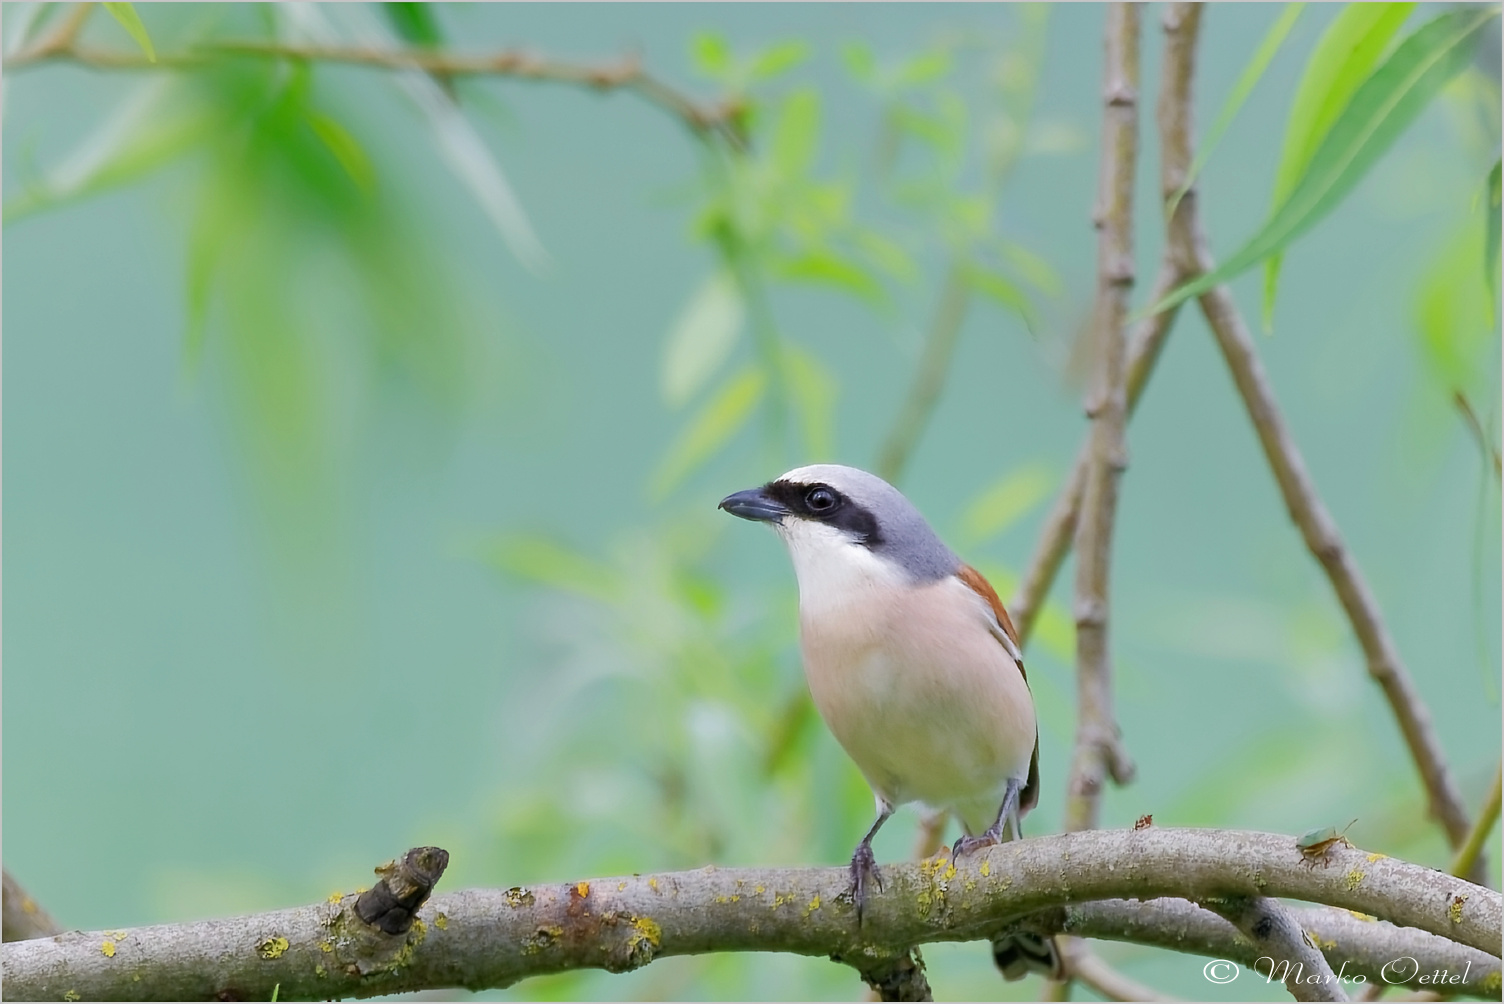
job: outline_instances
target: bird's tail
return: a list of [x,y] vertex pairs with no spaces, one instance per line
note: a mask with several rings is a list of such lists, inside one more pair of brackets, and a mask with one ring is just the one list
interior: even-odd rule
[[1038,973],[1052,979],[1059,979],[1064,975],[1060,952],[1053,937],[1046,937],[1030,932],[1014,932],[996,939],[992,945],[994,961],[1006,980],[1015,981],[1023,978],[1031,973]]

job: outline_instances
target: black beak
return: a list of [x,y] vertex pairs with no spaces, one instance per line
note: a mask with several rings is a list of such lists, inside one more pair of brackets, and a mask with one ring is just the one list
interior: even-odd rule
[[791,511],[787,507],[770,497],[763,488],[755,488],[738,492],[726,497],[720,502],[718,507],[740,518],[755,521],[778,522]]

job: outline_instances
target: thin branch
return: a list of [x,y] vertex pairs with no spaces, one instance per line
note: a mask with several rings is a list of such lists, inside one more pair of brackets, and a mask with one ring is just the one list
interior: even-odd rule
[[[61,997],[69,991],[85,999],[201,999],[230,994],[242,999],[286,998],[370,996],[439,987],[501,988],[531,976],[583,968],[625,971],[665,956],[732,951],[777,951],[837,959],[869,975],[885,971],[917,944],[985,939],[1005,924],[1045,911],[1098,900],[1269,896],[1303,899],[1384,918],[1494,955],[1499,952],[1504,895],[1419,866],[1350,848],[1334,848],[1326,867],[1311,867],[1288,835],[1152,827],[1141,831],[1088,831],[1010,842],[965,857],[883,866],[884,888],[868,898],[860,930],[848,896],[849,869],[717,869],[599,879],[504,890],[473,889],[432,897],[405,934],[387,935],[358,919],[353,894],[307,907],[229,919],[10,943],[0,946],[0,970],[7,998]],[[1092,937],[1126,937],[1095,929]]]
[[1058,938],[1058,946],[1064,957],[1063,964],[1068,976],[1067,980],[1049,982],[1046,989],[1050,995],[1042,999],[1056,999],[1053,995],[1058,984],[1061,992],[1058,999],[1069,999],[1064,992],[1071,980],[1080,982],[1107,1000],[1147,1002],[1170,1002],[1180,1000],[1134,980],[1121,973],[1108,964],[1082,941],[1074,937]]
[[385,70],[422,70],[447,76],[486,76],[571,84],[600,91],[627,90],[668,112],[697,134],[721,136],[737,149],[745,146],[745,103],[733,97],[713,102],[699,102],[647,72],[636,57],[621,58],[611,63],[576,63],[512,49],[490,54],[464,55],[428,49],[385,50],[361,47],[301,45],[246,40],[206,43],[187,53],[160,54],[154,63],[139,54],[79,46],[74,43],[74,34],[46,39],[6,60],[6,70],[20,70],[50,61],[64,61],[102,70],[155,70],[193,68],[206,64],[214,55],[346,64]]
[[1453,393],[1454,404],[1461,414],[1479,449],[1491,462],[1497,478],[1504,478],[1504,461],[1498,449],[1491,442],[1470,402],[1464,393],[1459,390]]
[[1345,1001],[1350,1000],[1323,955],[1282,904],[1266,896],[1203,900],[1202,905],[1218,913],[1236,926],[1252,943],[1267,966],[1266,974],[1272,981],[1277,973],[1293,997],[1299,1001]]
[[49,937],[60,933],[63,929],[27,892],[7,870],[3,870],[3,891],[0,895],[0,938],[7,942]]
[[1140,9],[1133,3],[1113,3],[1107,13],[1102,167],[1098,211],[1098,280],[1094,322],[1097,370],[1088,411],[1092,420],[1092,459],[1086,478],[1076,536],[1077,565],[1075,613],[1077,643],[1078,725],[1064,821],[1068,832],[1096,827],[1100,789],[1105,776],[1123,785],[1132,778],[1133,766],[1122,746],[1112,709],[1108,636],[1110,556],[1119,477],[1127,462],[1123,428],[1126,420],[1124,329],[1134,275],[1132,239],[1132,197],[1137,155],[1137,119]]
[[893,484],[898,482],[937,404],[949,370],[970,297],[962,266],[959,262],[952,262],[943,283],[935,314],[926,336],[922,355],[912,386],[880,452],[875,468],[876,474]]
[[1500,818],[1501,808],[1501,798],[1504,794],[1504,760],[1501,760],[1490,789],[1472,829],[1463,845],[1458,850],[1448,870],[1455,876],[1466,877],[1473,873],[1475,864],[1489,835]]

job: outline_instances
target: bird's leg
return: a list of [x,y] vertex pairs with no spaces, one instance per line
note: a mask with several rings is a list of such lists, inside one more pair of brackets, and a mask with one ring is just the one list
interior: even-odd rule
[[1021,826],[1018,814],[1020,787],[1018,781],[1010,778],[1006,788],[1004,798],[995,821],[981,836],[975,837],[963,834],[954,844],[952,850],[953,860],[964,854],[980,848],[1004,842],[1005,827],[1011,827],[1012,839],[1019,839],[1021,835]]
[[893,815],[894,807],[879,796],[877,800],[878,817],[854,851],[850,865],[852,884],[852,899],[856,910],[859,928],[864,910],[867,883],[870,878],[881,891],[882,886],[871,847],[871,842],[881,826]]

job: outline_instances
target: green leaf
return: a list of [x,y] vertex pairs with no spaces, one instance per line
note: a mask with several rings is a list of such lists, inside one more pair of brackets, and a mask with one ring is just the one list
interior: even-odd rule
[[748,72],[748,82],[762,82],[776,77],[792,69],[807,59],[810,51],[810,45],[802,40],[794,40],[776,45],[762,52],[752,59]]
[[876,77],[876,60],[871,48],[866,42],[857,40],[844,43],[841,48],[841,58],[848,72],[856,82],[867,85],[872,84]]
[[1471,59],[1471,44],[1479,28],[1499,12],[1491,7],[1486,9],[1466,8],[1442,14],[1410,35],[1360,88],[1338,118],[1288,198],[1255,235],[1212,272],[1183,285],[1156,304],[1140,312],[1136,317],[1157,313],[1235,277],[1273,253],[1282,250],[1336,207],[1444,86]]
[[970,544],[980,544],[994,537],[1012,525],[1049,495],[1056,481],[1055,475],[1042,462],[1023,465],[1010,471],[984,490],[967,507],[961,519],[962,533]]
[[665,346],[661,383],[664,399],[671,407],[680,407],[689,401],[715,373],[724,362],[735,344],[744,322],[745,312],[743,301],[733,277],[723,271],[711,276],[702,283],[684,307],[669,333]]
[[430,48],[440,45],[444,40],[429,3],[409,2],[387,2],[380,5],[386,17],[400,37],[406,42],[416,46]]
[[1058,272],[1041,256],[1026,247],[1015,242],[1003,240],[999,249],[1007,262],[1020,276],[1048,297],[1060,296],[1064,291],[1064,284]]
[[813,160],[820,127],[820,101],[818,93],[811,88],[801,88],[790,95],[783,103],[773,131],[770,147],[772,162],[785,177],[797,177],[807,172]]
[[1038,317],[1031,301],[1021,288],[1005,275],[979,265],[968,265],[963,270],[963,276],[970,288],[1018,315],[1023,320],[1031,335],[1038,332]]
[[102,4],[115,20],[125,28],[145,54],[150,62],[155,63],[156,58],[152,42],[139,16],[131,3],[119,2],[107,2]]
[[729,44],[723,35],[713,32],[702,32],[695,35],[691,42],[691,57],[697,69],[704,75],[713,79],[722,79],[730,72],[732,56]]
[[1495,331],[1485,285],[1477,281],[1482,249],[1471,226],[1458,233],[1422,278],[1415,305],[1415,325],[1420,338],[1421,353],[1427,368],[1445,393],[1473,391],[1488,371],[1487,354]]
[[852,235],[853,244],[872,262],[894,278],[904,282],[913,282],[919,275],[918,267],[913,258],[899,243],[869,228],[859,227]]
[[946,49],[937,49],[921,53],[910,60],[899,70],[894,79],[895,86],[901,88],[914,87],[940,79],[949,74],[953,65],[951,53]]
[[652,481],[654,496],[665,496],[692,471],[707,460],[745,424],[765,392],[767,380],[761,368],[747,366],[730,378],[703,408],[694,416],[672,444]]
[[368,194],[375,190],[375,174],[371,161],[358,141],[338,122],[328,115],[310,110],[307,117],[310,128],[336,159],[359,188]]
[[794,408],[803,430],[806,455],[812,458],[828,458],[834,456],[834,416],[837,393],[835,377],[812,354],[791,343],[784,346],[784,373]]
[[[1367,78],[1416,4],[1412,3],[1348,3],[1323,34],[1308,60],[1291,106],[1270,206],[1271,214],[1283,204],[1341,111],[1346,107],[1356,90]],[[1277,252],[1266,261],[1263,313],[1266,329],[1271,322],[1282,252]]]
[[614,569],[558,542],[541,536],[522,534],[509,534],[499,536],[487,542],[482,549],[481,557],[490,566],[521,580],[608,603],[619,602],[626,588],[620,577]]
[[1166,216],[1172,216],[1179,202],[1190,188],[1239,110],[1266,70],[1305,7],[1305,3],[1289,3],[1262,40],[1225,101],[1216,119],[1204,137],[1182,184],[1168,201]]
[[1499,290],[1500,270],[1501,214],[1501,161],[1497,159],[1488,176],[1485,211],[1484,273],[1485,287],[1488,292],[1488,306],[1491,323],[1494,323],[1494,310]]
[[886,292],[879,281],[866,269],[828,249],[820,249],[777,261],[774,265],[775,274],[785,279],[833,286],[847,290],[872,303],[880,305],[887,302]]

